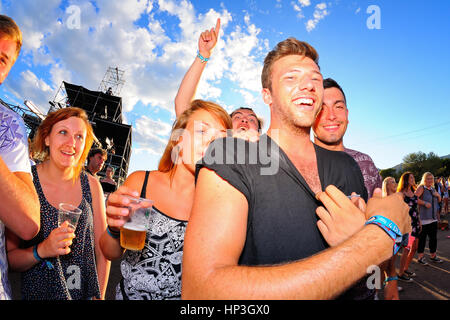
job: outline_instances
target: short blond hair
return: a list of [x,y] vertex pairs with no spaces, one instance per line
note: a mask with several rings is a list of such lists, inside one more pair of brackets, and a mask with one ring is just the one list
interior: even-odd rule
[[14,20],[9,17],[4,15],[0,15],[0,38],[6,38],[16,42],[16,56],[14,57],[14,61],[16,60],[19,55],[21,49],[22,43],[22,34],[18,26],[15,22]]

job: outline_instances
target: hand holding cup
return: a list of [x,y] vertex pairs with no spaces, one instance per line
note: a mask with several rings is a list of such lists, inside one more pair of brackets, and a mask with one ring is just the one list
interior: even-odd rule
[[52,230],[50,234],[43,242],[39,244],[39,256],[44,259],[46,258],[50,258],[69,254],[71,251],[70,246],[72,245],[72,241],[75,237],[75,230],[70,226],[68,221],[64,221],[62,225],[57,228]]

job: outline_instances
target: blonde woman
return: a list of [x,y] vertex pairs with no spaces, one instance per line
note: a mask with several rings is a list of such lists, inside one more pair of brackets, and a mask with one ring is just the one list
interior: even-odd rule
[[382,196],[385,197],[386,197],[397,192],[397,184],[394,177],[387,177],[383,180],[382,187]]
[[[101,247],[106,256],[111,260],[123,258],[121,264],[122,278],[116,290],[116,300],[154,300],[181,299],[181,264],[183,253],[185,230],[189,219],[195,191],[195,165],[203,156],[210,142],[215,138],[226,135],[226,130],[232,128],[231,118],[225,110],[215,103],[199,100],[193,100],[191,107],[178,116],[174,124],[169,142],[160,161],[158,170],[152,171],[135,171],[125,181],[123,186],[109,196],[107,205],[108,229],[102,236]],[[154,204],[150,216],[150,226],[147,234],[145,246],[141,251],[125,251],[120,245],[119,228],[126,222],[122,219],[128,215],[128,210],[124,208],[129,200],[123,195],[139,196],[140,189],[140,197],[153,200]]]
[[417,250],[419,259],[418,260],[420,264],[425,265],[429,264],[425,261],[424,252],[427,238],[429,238],[430,260],[441,264],[443,261],[437,257],[436,253],[437,247],[437,235],[438,223],[440,219],[439,208],[438,204],[441,202],[441,197],[437,191],[433,188],[434,176],[429,171],[423,174],[421,182],[416,192],[419,199],[423,201],[423,204],[419,203],[419,212],[422,229],[419,235],[418,250]]

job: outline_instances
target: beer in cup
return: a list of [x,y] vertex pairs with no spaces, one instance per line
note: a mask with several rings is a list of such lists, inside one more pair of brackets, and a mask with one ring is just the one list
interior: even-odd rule
[[136,198],[127,196],[130,200],[128,221],[126,222],[120,230],[120,245],[124,248],[130,250],[139,251],[144,248],[150,215],[150,213],[153,202],[154,201],[142,198]]

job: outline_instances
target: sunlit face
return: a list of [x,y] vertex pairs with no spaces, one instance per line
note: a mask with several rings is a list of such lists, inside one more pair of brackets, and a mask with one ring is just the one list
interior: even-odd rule
[[15,62],[16,56],[16,50],[17,46],[16,42],[4,37],[0,39],[0,85],[5,80]]
[[411,186],[415,185],[415,179],[413,174],[410,174],[408,180],[408,184]]
[[397,193],[396,192],[397,188],[397,184],[395,180],[396,179],[389,179],[387,182],[386,189],[387,187],[388,193],[389,194]]
[[54,124],[50,133],[50,135],[45,138],[45,144],[49,147],[50,153],[50,161],[60,167],[77,167],[84,149],[87,130],[85,123],[83,120],[77,117],[70,117],[70,118],[60,121]]
[[226,136],[226,128],[220,120],[206,110],[198,110],[192,114],[185,129],[180,142],[182,150],[182,159],[183,163],[191,172],[195,172],[195,165],[204,155],[210,143],[217,138]]
[[348,122],[348,111],[343,93],[337,88],[328,88],[324,90],[322,109],[318,115],[314,124],[313,128],[315,136],[318,140],[327,145],[338,145],[342,144],[342,140],[347,128]]
[[425,182],[425,186],[429,188],[432,187],[433,183],[434,183],[434,179],[433,175],[428,175],[427,177],[426,175]]
[[252,130],[258,131],[258,120],[256,115],[252,110],[242,109],[238,109],[237,111],[233,112],[232,119],[233,129],[236,130],[242,130],[246,131],[251,129]]
[[322,104],[323,94],[323,80],[319,68],[315,62],[308,57],[297,55],[288,55],[274,62],[271,69],[272,89],[264,88],[262,93],[264,102],[270,106],[272,115],[271,122],[277,122],[278,127],[288,126],[294,128],[309,128],[311,127]]

